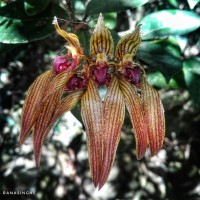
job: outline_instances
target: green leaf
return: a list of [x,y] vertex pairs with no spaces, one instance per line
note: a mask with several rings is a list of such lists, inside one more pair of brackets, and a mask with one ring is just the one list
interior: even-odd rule
[[76,34],[78,37],[81,45],[84,50],[84,54],[88,56],[89,56],[90,52],[90,38],[91,36],[88,31],[82,30],[78,30],[76,33]]
[[151,42],[143,42],[140,46],[138,50],[137,57],[142,61],[150,66],[150,69],[154,70],[159,71],[164,75],[168,83],[171,77],[180,72],[182,68],[181,51],[179,46],[173,38],[172,38],[164,40]]
[[168,3],[177,8],[178,8],[179,5],[177,0],[168,0]]
[[91,0],[88,4],[86,8],[86,14],[89,15],[103,13],[114,12],[118,12],[124,10],[130,9],[131,8],[135,8],[143,5],[149,1],[149,0],[114,0],[104,0],[98,1],[100,0]]
[[56,16],[62,18],[66,18],[66,12],[60,7],[56,4],[51,4],[41,13],[35,16],[29,16],[25,13],[23,3],[23,1],[18,0],[20,1],[13,2],[1,8],[0,9],[0,42],[8,44],[12,44],[25,43],[42,39],[50,35],[55,32],[54,28],[52,24],[53,17]]
[[153,72],[155,73],[149,73],[147,77],[148,79],[148,81],[150,84],[159,88],[170,89],[177,89],[178,87],[178,86],[175,80],[173,79],[170,80],[169,83],[167,83],[165,78],[162,73],[158,72]]
[[191,11],[182,10],[178,10],[174,9],[175,10],[164,10],[152,13],[143,18],[140,22],[141,25],[142,23],[142,32],[144,36],[144,38],[150,38],[154,37],[171,35],[176,34],[183,35],[181,34],[186,34],[190,32],[195,30],[200,27],[200,17],[195,13]]
[[40,13],[46,9],[50,2],[50,0],[24,0],[24,8],[27,15],[32,16],[36,15]]
[[200,109],[200,64],[199,60],[200,58],[193,58],[186,60],[183,64],[183,70],[186,84],[188,88],[190,95],[194,102],[194,105],[198,108]]

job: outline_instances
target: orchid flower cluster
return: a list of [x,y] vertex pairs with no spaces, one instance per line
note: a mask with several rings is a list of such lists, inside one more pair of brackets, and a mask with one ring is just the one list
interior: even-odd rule
[[[80,100],[81,106],[81,115],[86,131],[89,156],[89,162],[92,179],[95,187],[101,188],[107,179],[114,161],[115,156],[125,115],[125,108],[129,112],[135,138],[137,159],[141,159],[144,156],[148,145],[152,157],[161,149],[163,143],[165,131],[165,125],[164,110],[158,92],[148,84],[144,69],[138,64],[132,61],[141,42],[140,30],[140,26],[136,27],[135,31],[122,37],[119,41],[114,52],[114,44],[113,39],[109,30],[104,24],[102,15],[100,14],[96,27],[90,39],[90,56],[85,55],[78,38],[75,34],[64,31],[59,26],[55,16],[53,23],[58,34],[67,40],[67,54],[63,56],[59,56],[54,60],[52,69],[45,72],[38,77],[29,88],[27,96],[25,100],[22,112],[20,142],[23,143],[32,130],[33,136],[33,142],[36,165],[39,166],[42,146],[48,134],[55,123],[64,113],[73,109]],[[106,87],[106,94],[103,100],[98,91],[102,87]]]

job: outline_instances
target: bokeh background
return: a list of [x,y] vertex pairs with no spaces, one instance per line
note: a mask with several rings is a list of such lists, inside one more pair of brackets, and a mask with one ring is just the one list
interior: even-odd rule
[[[61,200],[65,199],[74,200],[114,200],[119,199],[126,200],[196,200],[200,199],[200,161],[199,157],[200,149],[200,57],[199,53],[200,47],[199,31],[200,23],[200,5],[199,0],[126,0],[65,0],[61,1],[55,0],[46,0],[42,1],[36,0],[0,1],[0,199],[16,199]],[[36,168],[33,155],[32,138],[28,138],[23,146],[19,146],[20,116],[27,89],[38,75],[51,68],[53,59],[64,52],[65,41],[56,34],[52,24],[53,16],[60,18],[59,22],[66,30],[74,32],[79,36],[81,44],[87,55],[89,51],[89,37],[93,30],[100,12],[103,13],[106,25],[112,32],[115,42],[126,33],[133,31],[136,24],[142,24],[142,43],[139,49],[135,60],[143,66],[147,73],[149,82],[159,91],[165,108],[166,122],[166,135],[163,147],[157,155],[150,158],[149,153],[140,161],[136,160],[135,147],[135,142],[130,121],[127,114],[123,127],[114,165],[108,180],[100,191],[94,188],[90,176],[85,132],[80,120],[79,109],[78,105],[73,112],[68,112],[60,118],[47,138],[42,151],[41,166]],[[2,191],[26,191],[33,192],[33,195],[2,195]]]

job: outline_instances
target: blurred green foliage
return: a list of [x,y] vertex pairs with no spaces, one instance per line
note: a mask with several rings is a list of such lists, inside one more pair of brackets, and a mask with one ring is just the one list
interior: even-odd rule
[[[135,200],[152,199],[186,200],[195,199],[200,199],[200,170],[199,154],[200,138],[199,134],[200,124],[200,43],[199,35],[200,25],[200,0],[133,0],[89,0],[66,0],[61,1],[47,0],[8,0],[0,3],[0,102],[0,132],[0,199],[3,190],[36,190],[36,195],[18,198],[25,199],[131,199]],[[22,147],[18,147],[18,139],[21,109],[26,90],[37,76],[50,67],[55,56],[62,53],[65,43],[63,39],[56,35],[52,24],[53,16],[58,16],[60,25],[67,30],[76,33],[86,54],[89,54],[89,39],[99,13],[103,13],[106,26],[111,30],[115,43],[126,33],[134,30],[135,24],[142,24],[141,30],[142,34],[142,43],[134,60],[142,65],[146,70],[149,82],[159,90],[166,110],[166,138],[164,147],[158,155],[150,159],[148,155],[141,161],[136,160],[134,149],[135,144],[132,136],[130,122],[126,118],[115,165],[107,184],[100,192],[95,191],[90,181],[86,149],[86,144],[82,129],[78,129],[71,125],[75,131],[74,135],[68,142],[66,133],[63,138],[57,139],[65,132],[71,131],[69,124],[70,120],[66,122],[62,117],[58,122],[44,147],[44,152],[40,169],[35,169],[33,154],[30,141]]]

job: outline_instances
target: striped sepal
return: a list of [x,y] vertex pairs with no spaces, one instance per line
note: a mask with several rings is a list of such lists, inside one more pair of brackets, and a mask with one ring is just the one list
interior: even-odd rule
[[75,47],[75,48],[77,51],[77,53],[82,55],[83,53],[83,51],[80,45],[78,37],[74,34],[73,33],[69,33],[61,29],[60,28],[58,24],[57,18],[55,17],[54,16],[53,25],[54,25],[57,32],[57,33],[67,40],[67,42],[71,45],[69,46]]
[[45,93],[47,86],[50,81],[52,76],[53,76],[53,71],[51,70],[49,70],[38,77],[29,88],[27,97],[26,97],[22,111],[21,122],[21,126],[20,143],[23,143],[26,138],[28,135],[36,119],[36,114],[39,112],[37,112],[40,108],[40,104],[43,100],[44,96],[43,94]]
[[143,111],[142,107],[141,100],[136,90],[136,89],[131,83],[124,79],[120,79],[120,88],[123,94],[125,101],[126,107],[129,113],[133,128],[133,131],[135,136],[136,146],[136,150],[137,158],[140,159],[143,157],[146,151],[147,143],[147,129],[146,124],[143,117]]
[[99,53],[104,53],[109,56],[113,56],[114,46],[112,37],[110,32],[105,26],[103,22],[103,17],[100,13],[96,27],[92,36],[91,35],[90,44],[90,48],[91,56],[94,57]]
[[47,134],[48,134],[55,123],[61,115],[70,110],[72,110],[80,99],[83,93],[81,90],[70,94],[61,100],[59,101],[62,90],[60,90],[51,95],[43,108],[40,110],[40,114],[37,119],[34,125],[33,133],[34,151],[35,155],[36,165],[39,166],[40,160],[41,150],[43,143],[46,138]]
[[137,50],[141,42],[140,30],[140,26],[137,26],[134,32],[131,33],[126,35],[120,39],[116,47],[115,56],[115,57],[118,61],[122,61],[124,55],[127,54],[131,54],[132,57],[135,56]]
[[109,174],[114,161],[115,156],[118,144],[120,139],[120,135],[123,122],[124,122],[125,110],[125,105],[124,101],[123,96],[119,88],[119,82],[117,78],[113,76],[113,79],[110,84],[108,88],[104,102],[104,116],[103,118],[104,122],[103,143],[103,160],[101,173],[99,181],[99,189],[103,186]]
[[144,112],[145,124],[147,124],[148,137],[149,147],[150,145],[151,156],[152,156],[158,153],[158,152],[161,148],[162,147],[165,133],[165,124],[164,109],[158,93],[155,89],[148,84],[145,77],[143,77],[141,87],[141,95],[143,106]]
[[20,143],[23,143],[26,138],[28,135],[32,127],[34,122],[39,114],[40,114],[40,110],[45,102],[47,100],[48,100],[49,96],[59,90],[64,88],[64,86],[69,79],[75,73],[73,72],[68,72],[64,71],[56,76],[53,72],[53,70],[49,70],[38,77],[30,87],[28,91],[28,94],[25,100],[25,101],[22,112],[21,122],[21,126]]
[[87,90],[81,99],[81,111],[83,122],[86,128],[87,140],[88,149],[89,153],[89,161],[92,178],[95,186],[96,187],[98,183],[100,175],[102,163],[103,137],[103,126],[102,122],[103,116],[103,104],[99,95],[98,90],[93,79],[90,79]]
[[52,116],[55,111],[57,105],[60,99],[62,92],[62,90],[60,90],[49,96],[48,101],[45,101],[44,105],[40,108],[40,113],[37,118],[34,124],[33,129],[33,139],[34,153],[37,167],[40,163],[40,158],[42,146],[44,141],[46,138],[48,133],[46,130],[50,122]]

